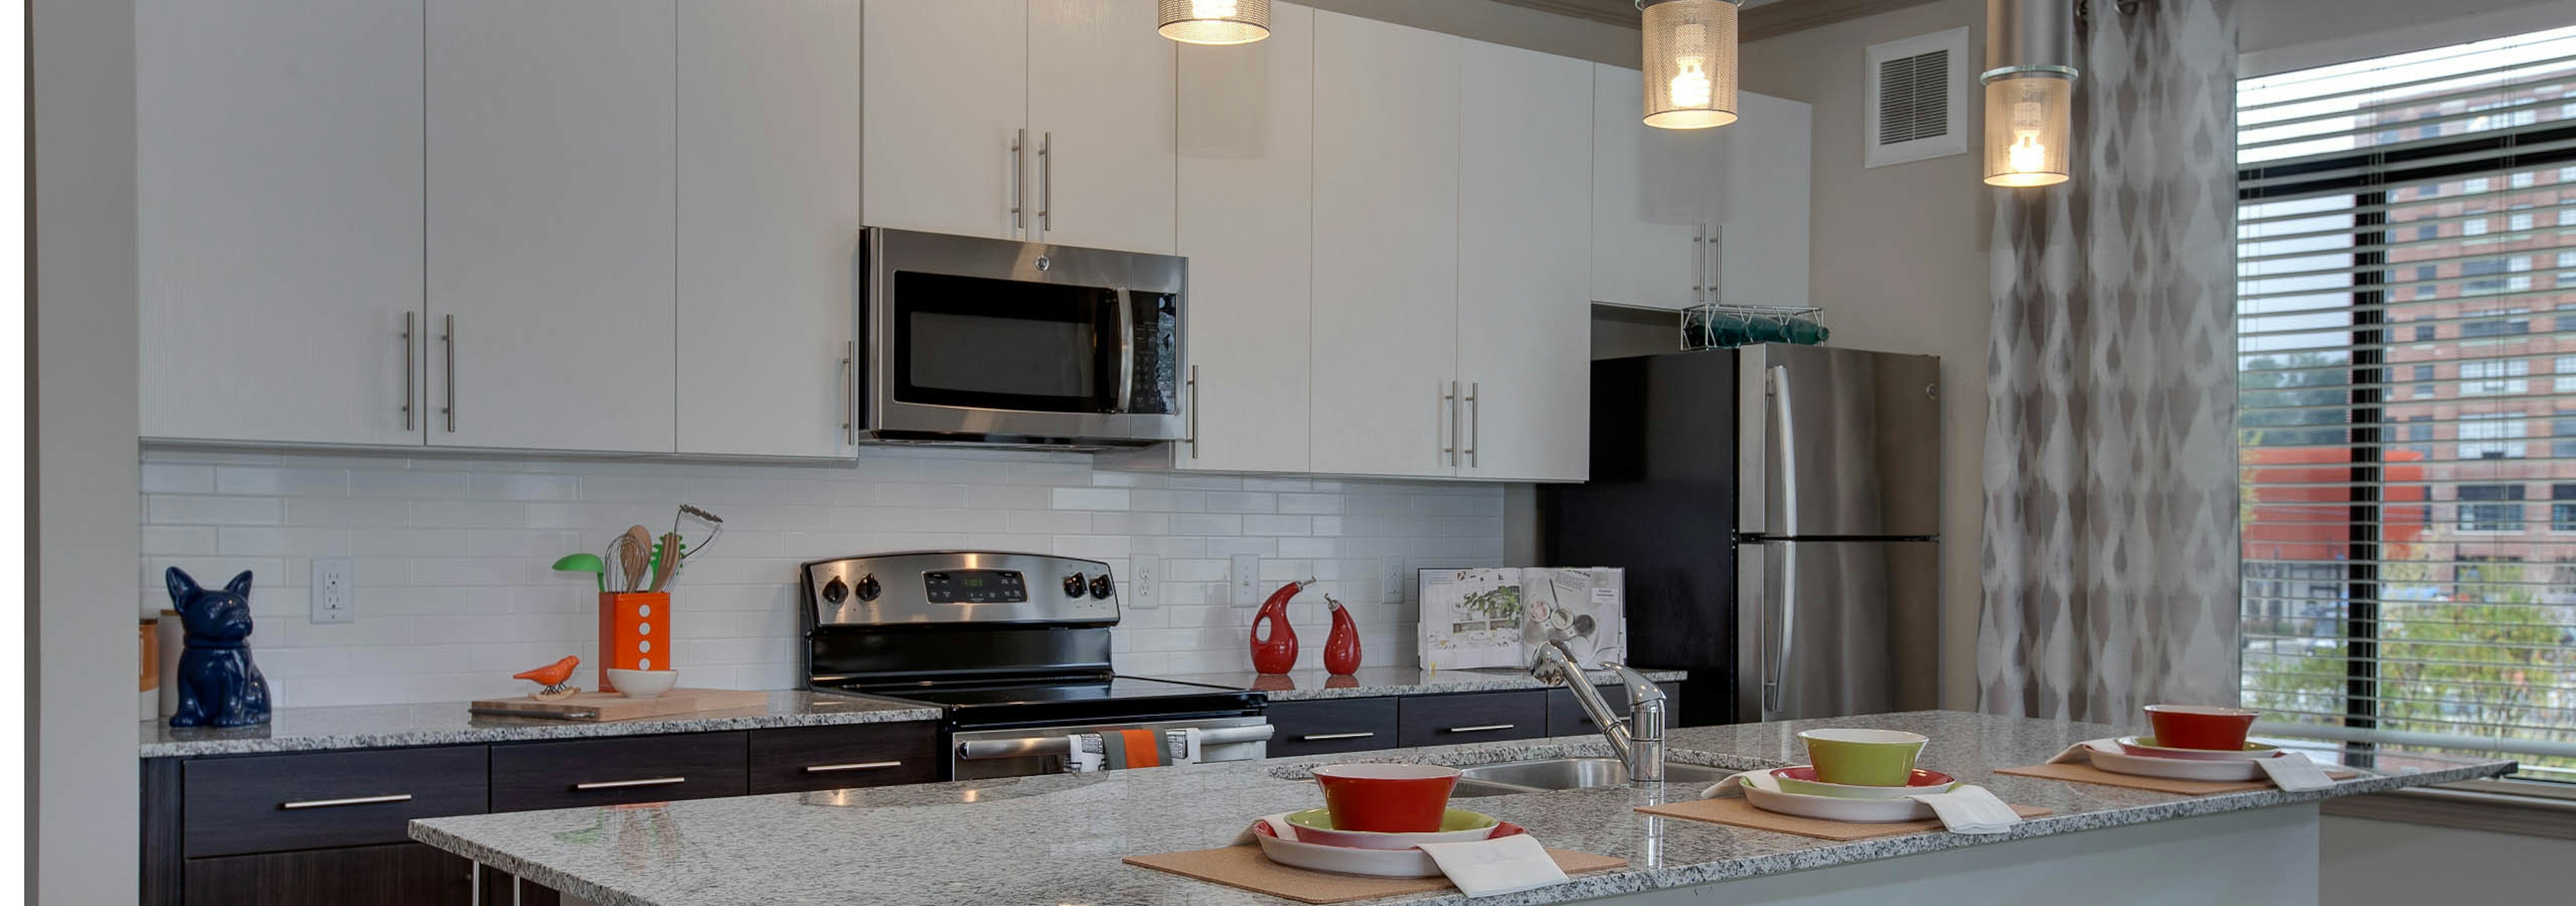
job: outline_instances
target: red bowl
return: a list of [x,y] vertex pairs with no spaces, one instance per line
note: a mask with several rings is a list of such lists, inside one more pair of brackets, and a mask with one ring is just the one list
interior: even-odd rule
[[1312,771],[1321,787],[1335,829],[1388,833],[1419,833],[1439,830],[1449,797],[1460,772],[1456,769],[1432,765],[1363,763],[1319,766]]
[[2244,749],[2250,728],[2259,713],[2249,709],[2215,706],[2157,704],[2144,707],[2158,743],[2173,748],[2234,752]]

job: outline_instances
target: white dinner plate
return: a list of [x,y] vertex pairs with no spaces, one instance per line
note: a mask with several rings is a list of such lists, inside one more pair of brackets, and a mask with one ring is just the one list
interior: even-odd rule
[[2115,740],[2116,745],[2126,754],[2135,756],[2187,760],[2220,761],[2249,760],[2273,757],[2281,752],[2278,747],[2266,744],[2249,743],[2239,751],[2187,749],[2154,745],[2153,737],[2125,736]]
[[1267,859],[1280,864],[1335,873],[1394,878],[1417,878],[1442,876],[1443,872],[1431,857],[1418,848],[1395,850],[1346,848],[1294,841],[1256,832],[1254,836]]
[[1739,785],[1749,804],[1766,811],[1824,820],[1859,823],[1886,823],[1921,820],[1937,817],[1931,806],[1909,799],[1858,799],[1788,793],[1781,790],[1768,771],[1752,771],[1738,775]]
[[[2114,741],[2094,741],[2087,744],[2088,756],[2093,766],[2107,772],[2171,779],[2222,782],[2254,781],[2266,777],[2254,760],[2209,760],[2166,758],[2133,755],[2121,751]],[[2282,757],[2276,751],[2273,757]]]

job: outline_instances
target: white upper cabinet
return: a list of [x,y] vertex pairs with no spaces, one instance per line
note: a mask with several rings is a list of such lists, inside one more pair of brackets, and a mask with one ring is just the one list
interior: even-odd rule
[[1274,4],[1269,39],[1249,45],[1179,47],[1179,253],[1190,258],[1186,348],[1192,387],[1186,402],[1192,439],[1173,446],[1174,464],[1183,469],[1300,472],[1309,470],[1309,347],[1313,226],[1313,92],[1314,12],[1304,7]]
[[1036,136],[1014,151],[1028,117],[1028,26],[1031,0],[875,0],[866,3],[864,51],[866,98],[864,115],[865,223],[871,226],[1015,239],[1034,226],[1035,186],[1022,183],[1035,170]]
[[1718,302],[1776,305],[1809,305],[1812,110],[1809,104],[1744,91],[1739,98],[1741,120],[1722,129],[1720,152],[1724,177],[1715,219],[1722,227],[1714,234],[1720,264],[1716,269]]
[[155,438],[350,444],[418,444],[422,300],[422,28],[420,0],[347,0],[319,6],[300,0],[141,0],[136,13],[141,436]]
[[1480,42],[1463,42],[1464,93],[1460,107],[1457,374],[1466,391],[1459,476],[1511,480],[1582,480],[1588,477],[1590,231],[1586,227],[1592,206],[1591,63]]
[[1710,205],[1722,177],[1717,161],[1718,134],[1735,126],[1706,130],[1667,130],[1645,126],[1641,120],[1642,77],[1638,70],[1595,64],[1592,75],[1593,192],[1591,202],[1591,300],[1625,305],[1677,309],[1700,303],[1710,262],[1703,237],[1713,228]]
[[827,457],[850,456],[851,374],[843,361],[853,350],[861,210],[861,63],[856,53],[863,29],[861,0],[678,0],[677,447],[683,453]]
[[1457,410],[1453,402],[1457,340],[1460,58],[1462,38],[1328,12],[1317,11],[1315,33],[1311,468],[1322,473],[1431,476],[1455,475]]
[[1175,250],[1176,161],[1175,70],[1178,44],[1156,33],[1157,8],[1154,0],[1030,0],[1028,27],[1028,128],[1036,144],[1036,239],[1056,244],[1170,254]]
[[430,445],[670,453],[674,448],[675,10],[673,4],[598,0],[430,0],[427,19],[427,227]]

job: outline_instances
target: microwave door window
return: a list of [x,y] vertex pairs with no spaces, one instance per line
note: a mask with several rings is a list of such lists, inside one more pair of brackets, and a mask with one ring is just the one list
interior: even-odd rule
[[1110,289],[915,273],[896,274],[897,396],[906,403],[1026,411],[1093,413],[1113,409],[1117,390],[1117,293]]

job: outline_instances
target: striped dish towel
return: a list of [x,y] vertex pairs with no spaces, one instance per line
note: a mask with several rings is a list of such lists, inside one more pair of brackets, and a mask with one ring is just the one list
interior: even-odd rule
[[1197,762],[1202,754],[1202,742],[1197,728],[1183,728],[1170,730],[1124,729],[1074,734],[1070,737],[1071,749],[1065,761],[1065,773],[1080,773],[1189,764]]

